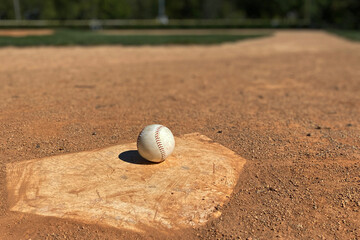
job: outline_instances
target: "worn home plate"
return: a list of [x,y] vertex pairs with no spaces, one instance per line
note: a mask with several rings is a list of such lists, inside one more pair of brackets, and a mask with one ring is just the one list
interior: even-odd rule
[[236,183],[245,160],[230,150],[202,135],[195,133],[176,138],[176,145],[174,153],[166,161],[159,164],[152,164],[142,159],[136,151],[136,143],[125,144],[97,150],[31,160],[7,165],[7,183],[10,206],[11,210],[47,216],[74,219],[90,223],[105,224],[119,228],[125,228],[141,232],[149,228],[155,228],[159,230],[176,229],[204,224],[209,218],[218,216],[222,213],[217,211],[217,206],[222,205],[230,195]]

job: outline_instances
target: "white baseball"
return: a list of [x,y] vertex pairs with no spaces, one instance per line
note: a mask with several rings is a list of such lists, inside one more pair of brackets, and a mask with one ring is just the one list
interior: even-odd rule
[[144,128],[140,133],[138,137],[137,144],[138,151],[141,156],[146,159],[152,162],[161,162],[165,160],[173,151],[175,146],[175,142],[174,137],[171,131],[166,127],[162,125],[156,124],[152,124],[154,125],[149,125]]

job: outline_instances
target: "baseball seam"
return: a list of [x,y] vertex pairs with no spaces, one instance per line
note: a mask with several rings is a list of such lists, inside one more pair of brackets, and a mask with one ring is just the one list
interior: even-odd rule
[[161,128],[163,128],[163,126],[160,126],[156,129],[155,134],[155,140],[160,152],[161,156],[161,160],[164,161],[165,159],[165,155],[166,155],[164,147],[162,143],[159,135]]
[[143,130],[142,130],[139,135],[137,139],[137,146],[139,146],[140,139],[143,132]]

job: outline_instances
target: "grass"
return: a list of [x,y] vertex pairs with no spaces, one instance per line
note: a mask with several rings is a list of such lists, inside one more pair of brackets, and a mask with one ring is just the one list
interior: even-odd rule
[[157,45],[180,44],[217,44],[227,42],[233,42],[246,39],[268,36],[269,34],[260,33],[262,34],[236,35],[217,34],[201,35],[161,35],[163,36],[155,35],[113,35],[103,34],[91,31],[81,30],[57,30],[54,34],[50,35],[17,37],[0,36],[0,47],[9,46],[16,46],[20,47],[33,46],[64,46],[79,45],[83,46],[104,45]]
[[329,30],[329,32],[345,38],[354,41],[360,41],[360,31],[358,30]]

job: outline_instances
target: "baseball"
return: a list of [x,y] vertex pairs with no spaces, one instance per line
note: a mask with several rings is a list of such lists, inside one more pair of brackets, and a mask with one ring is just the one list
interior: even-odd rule
[[175,146],[175,142],[174,137],[171,131],[166,127],[162,125],[156,124],[152,124],[154,125],[149,125],[144,128],[140,133],[137,140],[137,145],[138,151],[141,156],[149,161],[154,162],[161,162],[165,160],[173,151]]

